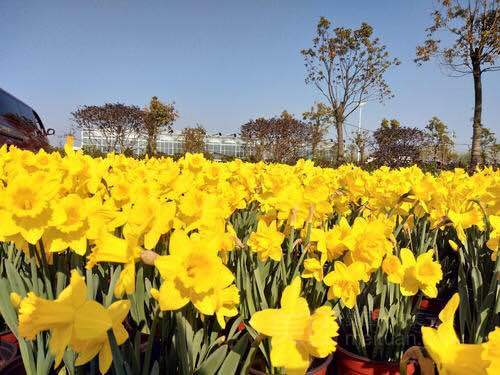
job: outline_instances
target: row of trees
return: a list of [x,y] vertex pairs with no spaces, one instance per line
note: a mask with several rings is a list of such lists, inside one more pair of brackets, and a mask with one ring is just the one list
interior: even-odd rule
[[[144,153],[151,156],[159,153],[157,147],[159,136],[163,133],[173,133],[173,124],[180,117],[174,103],[163,102],[153,95],[148,106],[144,108],[134,105],[127,105],[120,103],[106,103],[102,105],[87,105],[80,107],[71,114],[73,125],[73,132],[85,132],[86,143],[89,151],[95,152],[103,150],[107,152],[113,151],[131,154],[137,151],[139,141],[146,140]],[[187,153],[206,152],[205,140],[208,132],[198,123],[195,127],[185,127],[181,133],[182,148],[181,153]]]
[[[468,162],[468,158],[455,151],[454,134],[449,130],[447,125],[437,117],[432,117],[423,129],[401,125],[397,119],[383,119],[378,128],[372,134],[367,131],[356,132],[347,145],[343,159],[344,162],[353,162],[365,165],[399,167],[416,164],[423,165],[433,165],[440,168],[463,166]],[[249,121],[241,127],[241,135],[247,146],[246,154],[250,160],[265,160],[286,163],[291,163],[302,157],[308,157],[324,165],[338,165],[338,140],[325,140],[329,116],[324,105],[319,104],[303,114],[303,120],[297,119],[285,111],[280,116],[267,119],[261,118]],[[483,127],[481,142],[482,150],[480,162],[484,164],[497,164],[500,153],[500,146],[497,142],[494,133]]]
[[83,131],[90,140],[91,145],[102,139],[109,151],[125,152],[134,148],[139,139],[147,139],[146,152],[150,156],[156,153],[156,147],[159,134],[163,132],[172,130],[172,125],[179,115],[174,103],[163,103],[157,97],[153,95],[147,108],[143,108],[133,105],[127,105],[120,103],[107,103],[101,106],[93,105],[85,105],[71,113],[74,130]]
[[[325,139],[330,127],[337,124],[335,115],[329,107],[322,103],[317,103],[298,120],[286,110],[276,117],[251,120],[241,126],[240,132],[246,148],[245,153],[249,159],[254,161],[265,160],[286,163],[291,163],[302,157],[314,159],[324,165],[337,165],[343,162],[355,162],[361,164],[385,165],[395,167],[414,164],[431,163],[441,167],[452,166],[460,162],[464,164],[468,160],[454,151],[454,135],[449,130],[446,124],[436,117],[431,118],[424,130],[418,128],[403,126],[395,119],[383,119],[378,129],[372,134],[365,130],[355,132],[345,150],[339,147],[339,140]],[[145,154],[155,155],[158,137],[164,131],[172,132],[172,125],[179,115],[173,103],[163,103],[157,97],[153,97],[148,107],[144,108],[116,103],[107,103],[101,106],[84,106],[72,113],[73,121],[77,129],[86,131],[87,142],[107,151],[132,152],[136,147],[139,139],[146,139]],[[180,140],[182,144],[181,152],[207,152],[206,145],[207,131],[200,125],[182,129]],[[481,147],[480,162],[484,164],[496,164],[500,148],[494,133],[483,126],[480,141]],[[99,146],[98,138],[103,142]],[[339,152],[344,152],[341,159]],[[95,136],[95,142],[91,139]]]

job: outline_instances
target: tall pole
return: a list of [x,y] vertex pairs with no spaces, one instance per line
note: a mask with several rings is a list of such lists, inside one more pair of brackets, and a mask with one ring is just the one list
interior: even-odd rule
[[[361,135],[361,127],[362,111],[362,107],[367,103],[365,102],[360,102],[358,109],[359,116],[358,125],[358,137],[362,136]],[[359,145],[358,146],[358,155],[357,159],[358,163],[361,162],[361,151]]]

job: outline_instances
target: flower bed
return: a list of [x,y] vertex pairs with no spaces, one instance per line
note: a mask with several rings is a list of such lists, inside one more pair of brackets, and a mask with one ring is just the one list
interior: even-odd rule
[[[199,154],[188,154],[177,162],[169,158],[135,159],[113,154],[95,159],[73,150],[70,139],[63,155],[0,148],[0,240],[2,248],[0,270],[0,314],[17,338],[27,374],[42,374],[54,369],[80,370],[87,373],[145,374],[154,373],[208,374],[259,373],[304,373],[311,367],[325,369],[321,359],[330,361],[337,346],[360,357],[397,367],[408,347],[423,345],[441,373],[460,365],[483,372],[498,373],[499,303],[500,173],[487,168],[469,176],[462,169],[433,176],[414,167],[397,170],[383,168],[369,173],[349,164],[336,169],[320,168],[303,159],[294,166],[236,161],[225,163],[207,161]],[[441,326],[420,328],[428,319],[417,319],[422,308],[435,298],[449,302],[439,317]]]

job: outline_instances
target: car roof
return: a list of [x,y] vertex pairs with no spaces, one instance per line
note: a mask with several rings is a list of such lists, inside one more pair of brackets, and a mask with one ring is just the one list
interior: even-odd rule
[[36,112],[32,107],[12,94],[8,92],[0,87],[0,92],[7,95],[16,100],[16,101],[21,103],[28,107],[32,110]]

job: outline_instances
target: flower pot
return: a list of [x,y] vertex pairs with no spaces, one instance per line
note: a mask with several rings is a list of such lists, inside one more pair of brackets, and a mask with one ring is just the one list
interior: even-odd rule
[[[326,375],[329,366],[333,359],[333,354],[331,354],[324,358],[315,358],[311,364],[310,368],[306,373],[306,375]],[[249,371],[249,374],[254,375],[267,375],[265,372],[251,368]]]
[[14,334],[9,331],[4,332],[0,333],[0,373],[3,375],[22,375],[26,374],[22,360],[19,350],[18,340]]
[[0,341],[5,342],[7,342],[16,346],[19,346],[18,343],[17,337],[10,331],[3,331],[5,332],[0,332]]
[[[334,355],[334,360],[331,366],[335,369],[335,373],[339,375],[400,375],[399,367],[399,363],[394,362],[374,361],[365,357],[359,356],[346,350],[339,346],[338,345]],[[416,373],[415,367],[413,364],[409,364],[407,368],[407,375],[413,375]]]

